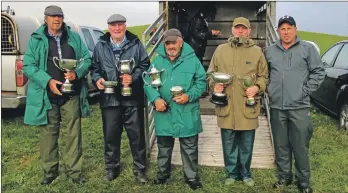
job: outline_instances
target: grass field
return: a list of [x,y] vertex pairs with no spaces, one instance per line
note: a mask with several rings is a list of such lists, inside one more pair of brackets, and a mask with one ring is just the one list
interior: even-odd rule
[[[178,166],[174,168],[171,179],[167,185],[156,186],[151,183],[144,185],[140,185],[136,184],[132,173],[132,159],[126,134],[127,133],[123,133],[121,159],[122,169],[120,177],[114,181],[107,183],[102,181],[104,170],[103,141],[102,124],[100,110],[97,102],[93,101],[91,106],[92,110],[92,117],[83,119],[82,124],[82,128],[84,159],[83,171],[84,175],[87,179],[87,183],[83,185],[76,185],[67,179],[62,175],[49,186],[41,186],[39,183],[43,175],[40,165],[39,158],[39,128],[23,124],[23,111],[2,111],[1,130],[2,147],[1,158],[1,190],[4,192],[21,192],[25,193],[32,192],[117,192],[123,193],[128,192],[137,193],[152,192],[175,193],[194,192],[184,183],[182,167]],[[348,161],[347,157],[348,143],[348,134],[342,131],[337,130],[337,120],[330,117],[314,107],[311,110],[314,127],[314,133],[310,145],[310,154],[312,174],[312,186],[315,192],[331,193],[332,192],[348,192]],[[229,187],[224,186],[225,173],[223,168],[204,167],[200,167],[200,173],[204,188],[198,192],[212,193],[213,192],[246,192],[254,193],[289,192],[298,192],[294,184],[282,190],[274,190],[271,188],[276,179],[274,169],[252,169],[253,177],[257,185],[252,188],[245,187],[242,183],[237,183]],[[156,169],[156,163],[151,160],[148,175],[151,179],[155,179]],[[331,40],[326,40],[320,39],[316,40],[323,51],[323,46],[331,44]],[[138,27],[130,30],[140,33],[147,27]],[[301,32],[300,36],[315,36]],[[325,35],[318,35],[321,39]]]

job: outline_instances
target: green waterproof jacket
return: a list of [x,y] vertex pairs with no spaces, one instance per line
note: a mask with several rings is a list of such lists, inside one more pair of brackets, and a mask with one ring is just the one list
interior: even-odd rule
[[[166,72],[162,72],[161,79],[164,84],[160,87],[158,91],[154,88],[145,84],[144,89],[149,101],[153,103],[160,97],[165,100],[168,106],[167,111],[161,112],[154,111],[155,131],[157,136],[171,136],[177,138],[194,136],[203,131],[200,115],[200,110],[199,99],[205,90],[206,88],[206,76],[204,68],[194,53],[193,49],[186,43],[184,43],[182,49],[180,57],[173,63],[167,58],[163,42],[156,50],[157,54],[152,63],[158,70],[165,69]],[[181,105],[174,102],[169,89],[174,86],[182,86],[185,92],[189,97],[188,103]],[[145,78],[148,83],[150,78],[146,75]]]
[[[48,123],[47,115],[47,111],[51,109],[52,107],[47,94],[47,89],[48,83],[51,78],[51,76],[46,73],[47,68],[48,48],[48,39],[44,32],[46,25],[44,24],[37,29],[31,36],[23,61],[23,69],[24,73],[29,79],[27,94],[26,106],[24,118],[24,123],[31,125],[43,125]],[[85,77],[88,73],[89,68],[91,64],[91,58],[90,53],[78,34],[70,30],[70,28],[64,24],[62,25],[67,29],[68,39],[68,44],[74,49],[77,60],[84,59],[84,60],[80,62],[75,70],[78,79],[81,79],[81,89],[80,100],[81,116],[85,117],[90,114],[89,105],[87,99],[88,92]]]

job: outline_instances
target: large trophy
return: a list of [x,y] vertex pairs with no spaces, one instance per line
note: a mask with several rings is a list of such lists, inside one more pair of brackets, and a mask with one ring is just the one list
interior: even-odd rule
[[[65,72],[73,71],[77,66],[78,63],[84,60],[84,59],[77,60],[71,59],[60,59],[57,57],[53,57],[53,62],[57,68]],[[60,89],[62,93],[70,93],[74,92],[73,87],[73,85],[67,78],[63,84],[62,83],[61,89]],[[56,61],[57,59],[58,63],[57,65]]]
[[[254,74],[251,76],[239,77],[238,75],[238,82],[241,87],[245,90],[246,90],[250,87],[254,85],[255,85],[257,79],[256,78],[256,74]],[[253,106],[257,103],[256,102],[254,97],[249,97],[251,98],[247,98],[247,100],[246,105],[249,106]]]
[[117,86],[118,82],[116,81],[104,81],[103,83],[104,89],[104,93],[107,94],[114,94],[115,92],[115,87]]
[[[159,70],[153,65],[149,72],[144,71],[142,75],[143,80],[146,85],[156,88],[157,91],[158,89],[158,87],[162,86],[166,81],[167,71],[165,69]],[[162,83],[161,79],[161,76],[162,72],[166,72],[165,80]],[[147,83],[144,77],[146,75],[148,75],[150,78],[151,83]]]
[[[131,60],[120,60],[120,68],[117,67],[119,71],[122,75],[125,74],[131,74],[135,66],[135,62],[133,57]],[[124,96],[130,96],[132,94],[132,90],[130,86],[129,88],[129,85],[124,85],[122,89],[121,90],[121,95]]]
[[[232,83],[234,80],[235,76],[233,73],[232,75],[224,73],[217,72],[213,72],[210,76],[212,80],[216,83],[221,83],[225,86]],[[211,103],[221,106],[226,106],[228,103],[227,96],[225,92],[219,93],[213,92],[212,96],[210,100]]]

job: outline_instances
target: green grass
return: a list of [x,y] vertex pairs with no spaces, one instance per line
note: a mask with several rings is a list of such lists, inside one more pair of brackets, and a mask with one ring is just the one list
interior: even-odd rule
[[[45,187],[38,184],[43,175],[39,161],[39,128],[31,126],[23,125],[23,116],[11,117],[7,111],[1,122],[2,126],[2,158],[1,162],[2,170],[2,192],[123,192],[192,192],[183,181],[183,171],[181,165],[174,168],[172,177],[167,185],[156,186],[151,183],[143,186],[136,184],[132,172],[132,159],[126,135],[126,133],[123,133],[121,158],[122,170],[121,176],[114,181],[109,183],[102,182],[102,178],[104,170],[103,149],[103,139],[101,115],[98,104],[92,104],[92,117],[82,120],[82,126],[84,159],[83,172],[87,179],[87,183],[81,186],[74,184],[63,176],[50,185]],[[315,130],[311,143],[310,153],[312,174],[312,186],[316,192],[348,192],[348,161],[347,157],[348,141],[348,135],[342,131],[337,130],[337,120],[333,119],[313,108],[312,113],[313,122]],[[257,185],[252,188],[247,188],[240,182],[230,187],[224,187],[223,182],[225,178],[225,173],[223,168],[206,167],[200,167],[200,173],[204,187],[204,190],[197,192],[238,192],[262,192],[266,193],[275,192],[296,192],[296,187],[293,185],[281,191],[276,191],[271,188],[272,183],[276,180],[274,169],[252,169],[253,177]],[[155,178],[156,170],[155,162],[151,161],[148,174],[151,180]]]
[[303,40],[306,40],[313,41],[318,44],[318,45],[320,48],[321,55],[322,54],[330,47],[337,42],[344,40],[348,40],[348,37],[342,36],[333,35],[327,34],[318,33],[310,32],[298,31],[297,33],[299,37]]

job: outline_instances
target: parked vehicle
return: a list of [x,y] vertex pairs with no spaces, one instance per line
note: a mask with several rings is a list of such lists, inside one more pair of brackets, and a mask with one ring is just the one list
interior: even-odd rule
[[311,94],[312,101],[317,105],[327,111],[329,114],[339,118],[340,128],[348,131],[348,40],[344,40],[336,43],[325,52],[322,56],[322,60],[325,68],[326,74],[325,78],[319,89]]
[[[23,58],[31,35],[44,21],[41,19],[30,17],[20,17],[3,12],[1,15],[1,25],[2,29],[1,38],[1,58],[2,62],[1,66],[2,78],[2,85],[1,96],[2,108],[19,108],[25,106],[28,80],[25,76],[22,70]],[[79,26],[70,21],[64,21],[73,30],[79,34],[91,53],[92,54],[94,47],[98,41],[99,37],[105,33],[100,29],[88,26]],[[99,92],[94,86],[91,81],[90,75],[87,75],[88,83],[89,95],[93,96]]]

